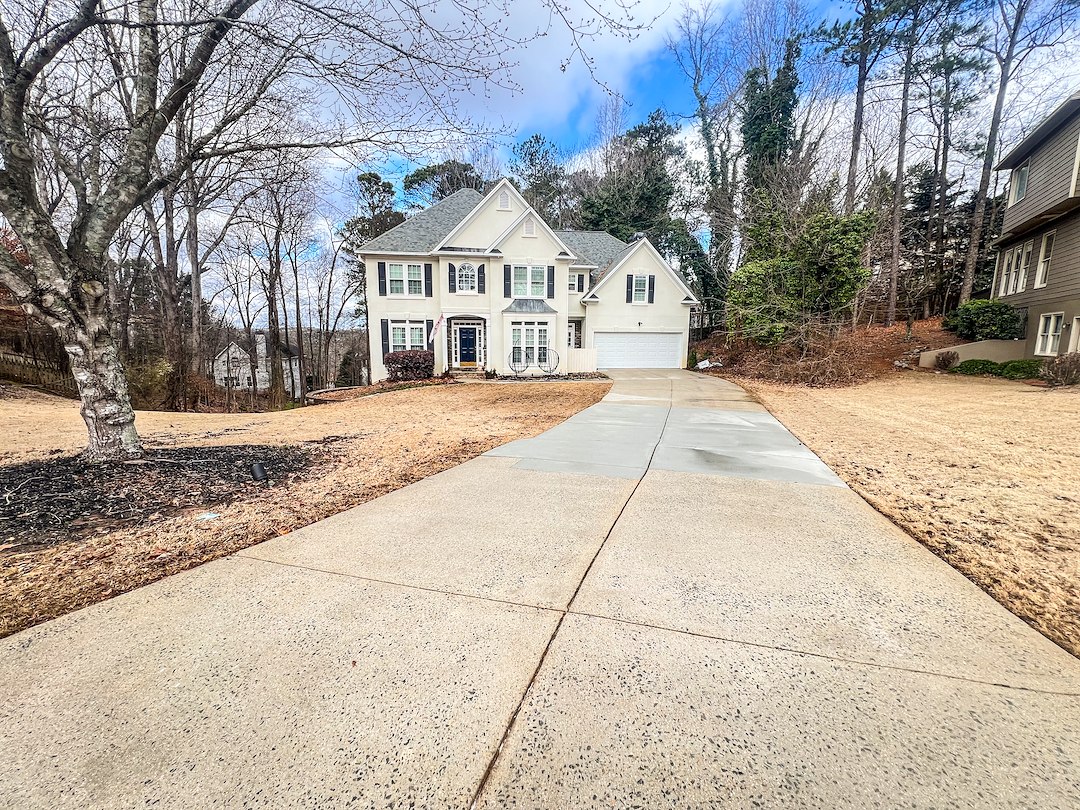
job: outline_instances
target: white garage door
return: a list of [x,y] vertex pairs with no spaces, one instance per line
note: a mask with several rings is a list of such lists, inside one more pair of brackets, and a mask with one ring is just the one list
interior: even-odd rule
[[597,351],[597,368],[680,368],[685,364],[680,356],[681,333],[594,333],[594,344]]

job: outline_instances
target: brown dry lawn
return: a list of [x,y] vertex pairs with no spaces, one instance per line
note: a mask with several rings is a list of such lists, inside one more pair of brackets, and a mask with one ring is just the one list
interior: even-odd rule
[[765,405],[866,500],[1038,630],[1072,653],[1080,653],[1080,389],[1051,390],[1003,380],[908,372],[892,374],[854,388],[808,389],[753,381],[749,386]]
[[[448,468],[506,442],[540,433],[605,396],[609,383],[464,384],[412,389],[290,411],[253,414],[196,414],[140,412],[136,422],[148,449],[232,445],[305,445],[311,468],[269,489],[251,485],[227,503],[170,511],[164,492],[162,513],[135,525],[90,529],[73,540],[35,545],[5,543],[6,532],[0,526],[0,636],[112,596],[308,524]],[[79,452],[86,438],[76,403],[19,389],[0,399],[0,466]],[[211,520],[196,520],[210,508],[221,516]]]

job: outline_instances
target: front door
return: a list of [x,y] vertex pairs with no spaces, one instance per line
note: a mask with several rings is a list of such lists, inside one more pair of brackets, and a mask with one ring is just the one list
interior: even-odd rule
[[475,367],[477,362],[477,329],[474,327],[463,327],[459,327],[459,362],[461,367]]

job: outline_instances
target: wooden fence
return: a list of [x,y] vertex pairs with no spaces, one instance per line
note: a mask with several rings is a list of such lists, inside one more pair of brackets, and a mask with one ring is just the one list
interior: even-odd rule
[[70,372],[57,366],[47,364],[34,358],[0,350],[0,379],[36,386],[60,395],[75,398],[79,397],[75,381]]

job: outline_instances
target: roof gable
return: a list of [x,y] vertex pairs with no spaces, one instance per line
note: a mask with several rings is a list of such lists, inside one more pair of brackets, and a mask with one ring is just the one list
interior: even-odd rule
[[414,214],[398,225],[364,244],[360,250],[363,254],[386,253],[431,253],[443,242],[447,235],[472,213],[483,199],[479,192],[473,189],[461,189],[432,206]]
[[680,274],[676,272],[651,243],[647,238],[643,238],[629,244],[612,262],[601,278],[582,298],[583,302],[596,302],[601,300],[597,294],[600,288],[611,278],[616,276],[620,268],[624,265],[636,254],[642,250],[646,250],[653,259],[663,268],[684,294],[683,304],[698,304],[699,302]]

